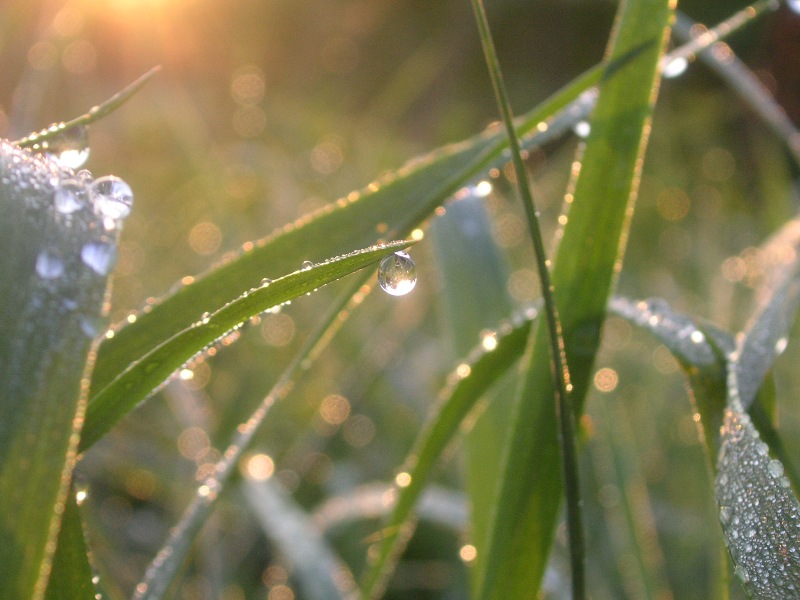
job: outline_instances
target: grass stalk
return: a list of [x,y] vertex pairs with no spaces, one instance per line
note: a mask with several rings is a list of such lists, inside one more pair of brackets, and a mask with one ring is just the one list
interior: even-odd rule
[[[519,192],[525,211],[535,254],[536,266],[540,281],[551,352],[551,365],[555,391],[562,468],[567,506],[567,523],[571,565],[573,599],[580,600],[585,598],[585,544],[582,520],[574,415],[569,394],[571,387],[562,334],[549,269],[550,263],[546,256],[539,218],[532,196],[518,138],[513,123],[513,116],[482,0],[471,0],[486,61],[497,102],[507,133]],[[531,344],[535,333],[535,328],[531,328]]]

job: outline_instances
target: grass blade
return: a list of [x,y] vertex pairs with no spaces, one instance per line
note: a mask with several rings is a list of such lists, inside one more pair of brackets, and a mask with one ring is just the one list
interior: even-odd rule
[[[3,142],[0,147],[0,245],[0,413],[0,532],[5,540],[0,551],[0,580],[7,598],[39,598],[43,597],[72,470],[87,396],[88,379],[94,355],[92,342],[104,305],[107,283],[107,265],[92,260],[93,270],[85,257],[113,259],[117,230],[105,231],[102,218],[89,203],[67,215],[56,210],[55,193],[62,181],[73,178],[73,173],[49,160]],[[73,182],[85,194],[88,182]]]
[[737,377],[739,397],[745,410],[749,409],[767,373],[778,355],[785,349],[788,336],[800,302],[800,259],[797,254],[800,249],[800,220],[792,220],[787,223],[761,247],[761,251],[765,264],[765,282],[759,289],[759,307],[745,330],[745,336],[737,364]]
[[74,490],[70,490],[70,495],[67,500],[59,534],[58,544],[54,558],[52,571],[44,600],[102,600],[97,596],[98,592],[93,582],[93,575],[88,555],[89,551],[84,536],[81,516],[74,494]]
[[[630,62],[612,70],[616,75],[604,82],[592,121],[592,127],[553,274],[557,302],[563,326],[567,360],[571,370],[574,400],[579,411],[585,397],[608,296],[612,287],[636,190],[657,81],[657,73],[671,13],[668,1],[622,2],[610,53],[611,60],[639,48],[643,48]],[[549,552],[563,489],[558,471],[558,444],[551,375],[547,367],[548,345],[543,329],[537,336],[523,393],[519,395],[498,489],[498,502],[486,561],[479,576],[478,596],[484,598],[529,598],[539,587]]]
[[367,599],[379,596],[400,553],[413,532],[414,525],[411,519],[414,509],[437,462],[479,400],[497,380],[511,369],[513,364],[523,353],[530,328],[530,320],[514,326],[500,327],[495,348],[488,352],[482,344],[475,350],[468,360],[457,367],[449,378],[450,384],[440,392],[438,399],[414,444],[401,470],[409,476],[404,486],[396,486],[397,501],[391,516],[385,525],[384,532],[375,549],[369,552],[371,559],[370,565],[361,582],[361,597]]
[[242,325],[251,317],[311,292],[320,287],[374,263],[384,257],[409,246],[413,242],[394,242],[341,256],[295,272],[258,287],[210,315],[198,316],[200,320],[135,361],[132,365],[94,397],[87,410],[87,421],[81,441],[81,450],[86,449],[109,430],[116,422],[157,389],[188,360]]
[[289,560],[292,574],[305,598],[313,600],[330,600],[353,597],[356,587],[352,573],[335,553],[311,519],[274,480],[259,481],[248,479],[243,484],[245,496],[251,509],[261,524],[263,532],[276,546],[282,555]]
[[[381,237],[403,237],[430,216],[437,207],[473,178],[501,160],[507,142],[501,132],[492,130],[459,144],[446,147],[410,164],[359,193],[355,192],[259,241],[245,246],[243,253],[234,260],[218,267],[179,290],[123,328],[113,338],[102,341],[92,381],[92,397],[141,356],[195,322],[197,307],[213,312],[236,298],[243,292],[259,285],[263,278],[297,269],[296,256],[317,261],[375,243]],[[581,94],[599,81],[602,71],[594,68],[519,120],[520,134],[536,132],[536,126],[580,98]],[[528,143],[553,137],[568,129],[575,116],[569,115],[545,131],[529,136]],[[385,223],[388,232],[379,235],[375,227]],[[580,100],[576,106],[586,108]]]
[[729,367],[729,402],[721,435],[722,445],[719,456],[716,490],[720,520],[737,577],[741,580],[750,596],[759,599],[796,597],[800,588],[800,558],[797,551],[797,540],[800,536],[800,503],[792,491],[790,482],[783,474],[783,465],[777,460],[770,458],[768,448],[759,438],[758,432],[745,412],[738,394],[736,357]]

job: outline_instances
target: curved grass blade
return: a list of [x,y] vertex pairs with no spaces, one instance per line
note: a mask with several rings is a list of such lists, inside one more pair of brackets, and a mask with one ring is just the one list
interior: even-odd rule
[[775,359],[786,347],[788,335],[800,302],[800,220],[796,219],[786,223],[779,231],[762,246],[761,253],[765,263],[764,283],[759,289],[759,307],[745,330],[745,337],[737,362],[737,380],[740,400],[746,411],[751,406],[766,374],[770,370]]
[[[499,131],[491,130],[460,143],[441,149],[411,163],[381,180],[285,227],[264,239],[245,245],[243,253],[234,260],[219,266],[202,277],[178,290],[149,311],[140,315],[135,322],[120,329],[113,338],[103,341],[93,375],[91,397],[93,397],[139,357],[191,325],[198,307],[211,312],[233,300],[242,292],[257,286],[263,278],[295,269],[297,256],[316,261],[374,243],[383,236],[375,230],[384,224],[390,237],[403,237],[430,216],[436,208],[473,178],[504,158],[505,136]],[[580,95],[599,81],[602,71],[596,68],[587,73],[519,120],[520,134],[529,134],[528,145],[547,139],[568,130],[573,120],[580,117],[570,113],[541,133],[535,127],[575,101],[573,108],[586,109],[586,101]]]
[[353,598],[356,590],[355,581],[351,572],[330,546],[322,533],[310,518],[276,482],[271,480],[261,481],[246,479],[243,484],[244,494],[251,509],[261,524],[264,534],[273,542],[280,552],[290,562],[290,571],[303,594],[303,598],[322,600]]
[[85,114],[66,122],[56,123],[36,133],[31,134],[14,142],[17,146],[38,150],[46,148],[48,142],[62,135],[67,131],[74,128],[87,126],[112,112],[126,102],[148,82],[162,67],[156,66],[150,70],[116,94],[104,102],[92,108]]
[[[0,146],[0,349],[0,534],[4,540],[0,549],[0,579],[4,593],[13,598],[41,598],[45,591],[69,483],[76,456],[76,449],[87,398],[89,376],[96,346],[92,343],[103,309],[107,286],[106,264],[90,259],[103,257],[111,263],[116,247],[116,230],[105,232],[102,219],[89,203],[67,215],[56,210],[55,194],[62,181],[74,178],[74,174],[48,159],[3,142]],[[87,182],[74,182],[85,194]]]
[[45,600],[103,600],[104,596],[95,586],[91,566],[89,560],[89,551],[84,536],[82,520],[72,488],[67,500],[59,534],[56,552],[54,556],[52,571],[45,596]]
[[309,368],[320,351],[326,346],[343,322],[342,314],[348,312],[346,308],[356,306],[355,294],[363,289],[365,278],[355,275],[353,281],[324,315],[315,331],[308,337],[302,348],[293,358],[276,383],[247,421],[238,426],[231,442],[214,469],[214,474],[200,487],[176,526],[172,528],[168,539],[146,570],[144,578],[135,588],[134,600],[160,600],[165,594],[183,563],[194,540],[213,508],[216,500],[225,487],[236,466],[275,403],[288,395],[300,373]]
[[370,565],[361,582],[361,597],[365,599],[379,597],[398,558],[414,529],[412,518],[413,511],[438,460],[451,443],[454,437],[479,400],[499,378],[509,371],[517,359],[523,354],[530,329],[530,320],[512,326],[501,327],[493,349],[488,351],[483,344],[475,349],[467,361],[457,366],[448,379],[449,383],[440,393],[438,399],[414,444],[401,470],[409,476],[404,482],[405,486],[396,485],[396,504],[390,518],[383,529],[383,535],[370,552]]
[[211,314],[195,316],[198,320],[134,362],[115,379],[97,393],[88,406],[86,423],[81,440],[81,450],[88,448],[136,405],[150,395],[187,361],[242,325],[251,317],[311,292],[324,285],[372,264],[384,257],[409,246],[414,242],[394,242],[347,254],[295,272],[255,288]]
[[783,464],[769,456],[769,448],[764,444],[743,407],[738,391],[736,359],[734,355],[729,368],[728,378],[729,399],[721,432],[722,444],[719,455],[716,493],[720,511],[719,516],[730,554],[735,566],[734,572],[743,583],[749,596],[760,599],[777,599],[797,597],[800,590],[800,552],[796,543],[800,536],[800,503],[792,491],[790,482],[783,474]]
[[[325,532],[354,521],[369,520],[389,516],[395,506],[395,502],[387,502],[387,498],[397,499],[397,490],[394,486],[378,483],[361,485],[347,493],[329,498],[315,509],[311,517],[318,528]],[[468,506],[463,494],[430,484],[422,493],[415,511],[420,520],[426,520],[446,528],[461,532],[468,528]]]
[[[658,85],[658,71],[671,15],[671,3],[665,0],[647,0],[639,2],[622,1],[610,51],[610,60],[642,47],[630,62],[608,69],[615,74],[603,82],[591,125],[591,129],[553,273],[556,300],[563,328],[565,349],[572,378],[572,397],[579,413],[587,391],[608,298],[614,284],[639,179],[652,108]],[[545,330],[540,328],[533,345],[531,366],[520,389],[498,483],[498,496],[486,558],[478,575],[477,597],[511,599],[531,597],[539,588],[550,550],[562,495],[554,397],[548,358],[549,348]]]

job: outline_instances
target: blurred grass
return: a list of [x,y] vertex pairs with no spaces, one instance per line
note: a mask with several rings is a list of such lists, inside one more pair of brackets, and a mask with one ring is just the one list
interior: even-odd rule
[[[195,275],[230,251],[402,164],[408,157],[480,131],[496,115],[470,14],[465,2],[381,2],[221,3],[205,0],[33,2],[10,0],[0,7],[4,28],[0,57],[0,135],[13,138],[84,111],[156,64],[165,65],[163,74],[119,113],[91,127],[91,170],[123,176],[136,191],[136,207],[126,226],[114,280],[113,317],[118,322],[187,275]],[[780,144],[715,77],[698,64],[677,80],[663,82],[619,290],[630,297],[661,296],[676,308],[736,329],[744,325],[759,276],[755,246],[797,209],[791,167]],[[448,317],[436,302],[442,282],[425,240],[413,252],[421,274],[416,291],[408,298],[369,297],[306,379],[297,383],[292,402],[277,407],[257,446],[275,459],[277,476],[306,508],[358,483],[392,478],[453,358],[442,345]],[[92,489],[85,508],[100,569],[127,593],[193,493],[195,480],[243,414],[247,415],[302,342],[309,316],[321,312],[332,297],[323,291],[243,332],[242,340],[131,416],[81,462],[78,474]],[[616,399],[626,410],[613,412],[633,430],[638,473],[648,490],[667,585],[675,598],[706,598],[714,565],[711,490],[705,486],[704,460],[679,371],[662,347],[612,319],[596,366],[617,373]],[[577,0],[570,3],[493,2],[493,24],[514,106],[530,107],[601,58],[614,13],[614,5]],[[181,584],[187,596],[241,598],[281,585],[283,574],[269,568],[275,557],[240,504],[226,499],[207,529]],[[422,524],[387,598],[445,598],[447,589],[462,589],[467,576],[454,551],[469,539],[450,539],[438,549],[439,532]],[[518,305],[532,300],[536,287],[519,213],[503,176],[486,202],[495,238],[510,260],[508,291]],[[769,55],[799,20],[783,9],[731,42],[758,74],[781,88],[792,74]],[[576,142],[567,139],[533,153],[528,162],[545,221],[554,227]],[[800,413],[787,391],[797,386],[796,348],[791,344],[776,366],[781,435],[796,457]],[[590,450],[608,413],[594,405],[608,396],[593,384],[583,424]],[[342,532],[334,539],[357,573],[369,527]],[[598,472],[585,502],[613,511],[618,483]],[[729,2],[681,3],[695,20],[714,22],[731,14]],[[619,574],[612,569],[590,574],[601,598],[625,597]],[[339,424],[327,422],[318,406],[345,398],[350,414]],[[462,486],[458,469],[448,468],[438,480],[446,486]],[[548,582],[559,582],[559,537]],[[625,557],[609,554],[609,562],[625,566]],[[590,557],[604,553],[596,537]]]

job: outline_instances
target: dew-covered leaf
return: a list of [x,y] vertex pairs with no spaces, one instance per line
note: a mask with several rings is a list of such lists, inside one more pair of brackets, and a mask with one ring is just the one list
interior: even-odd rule
[[79,176],[54,161],[2,142],[0,146],[0,531],[0,581],[9,598],[38,598],[43,596],[75,456],[93,356],[92,342],[100,329],[108,275],[114,262],[118,221],[105,216],[105,199],[93,193],[91,175]]
[[400,471],[408,476],[400,479],[401,485],[395,485],[396,503],[390,517],[385,525],[384,534],[370,553],[370,564],[361,582],[361,598],[374,598],[378,596],[400,553],[413,532],[414,526],[412,520],[414,509],[437,462],[473,410],[476,404],[496,381],[510,370],[524,351],[531,324],[531,320],[525,320],[514,325],[501,326],[496,336],[492,336],[489,350],[483,343],[473,351],[468,360],[458,365],[449,377],[448,385],[440,392],[438,399]]
[[289,571],[302,592],[302,597],[314,600],[329,600],[354,597],[356,586],[352,573],[334,551],[314,522],[274,480],[260,481],[246,480],[243,485],[245,497],[259,522],[266,537],[273,542],[283,557],[288,561]]
[[81,444],[81,451],[86,449],[109,430],[114,424],[161,385],[186,362],[209,346],[224,340],[226,336],[233,334],[252,317],[311,292],[320,287],[374,263],[384,257],[409,246],[412,242],[394,242],[357,251],[313,265],[309,262],[299,270],[273,281],[268,280],[213,313],[196,314],[193,323],[135,361],[117,377],[96,394],[89,403]]
[[785,349],[790,329],[800,303],[800,220],[795,219],[787,223],[759,249],[763,265],[763,282],[758,289],[758,309],[745,331],[745,338],[737,361],[737,376],[740,399],[744,408],[748,409],[754,400],[766,374],[770,369],[776,357]]
[[749,595],[760,600],[796,598],[800,593],[800,504],[792,491],[790,482],[783,474],[783,464],[770,457],[768,446],[763,442],[744,409],[738,394],[736,364],[732,362],[729,371],[729,401],[722,426],[716,489],[720,520],[736,574],[743,583]]

